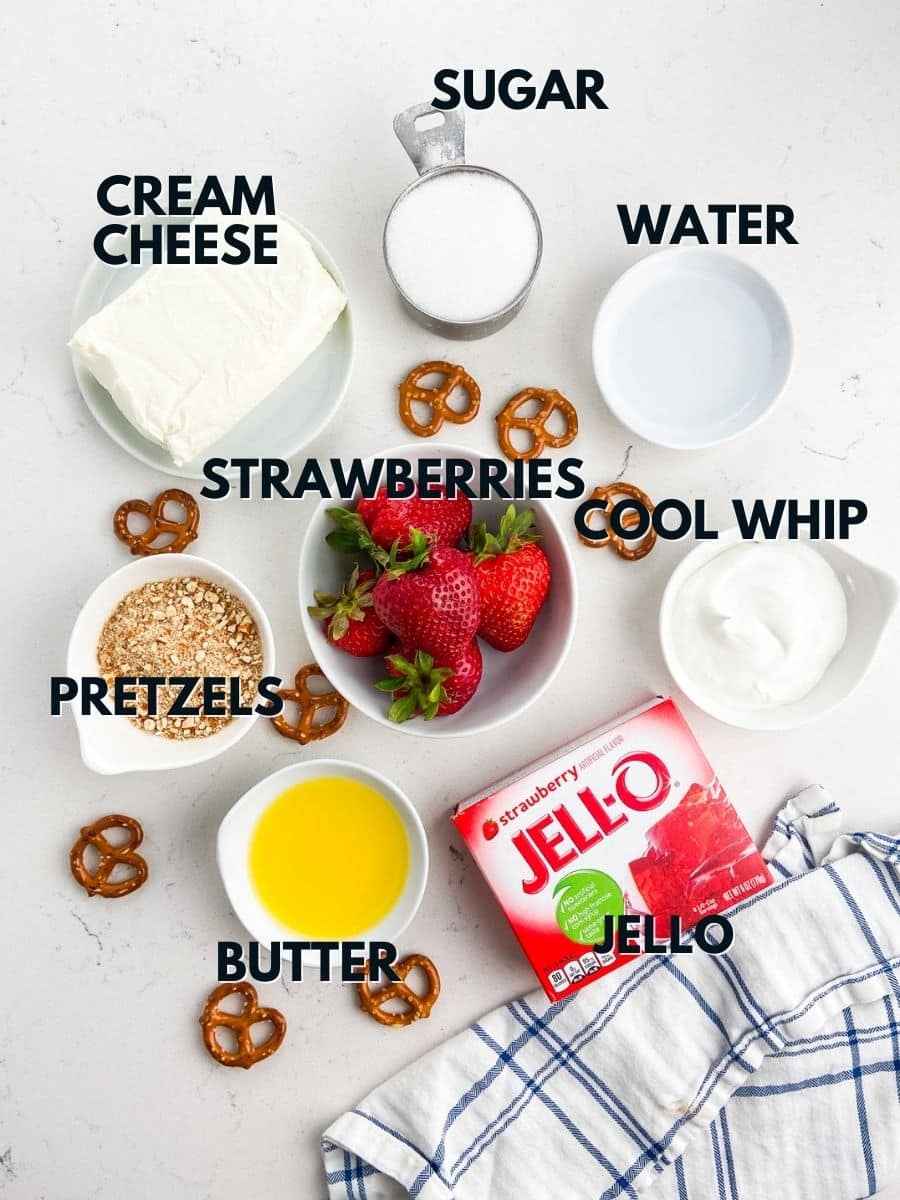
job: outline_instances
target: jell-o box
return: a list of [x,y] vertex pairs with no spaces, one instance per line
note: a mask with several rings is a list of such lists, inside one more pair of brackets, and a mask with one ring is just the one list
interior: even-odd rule
[[771,884],[770,873],[673,699],[654,699],[610,726],[597,728],[457,805],[454,821],[506,915],[549,998],[560,999],[632,958],[606,936],[619,915],[652,913],[655,940],[666,942],[675,915],[686,932],[703,917],[719,913]]

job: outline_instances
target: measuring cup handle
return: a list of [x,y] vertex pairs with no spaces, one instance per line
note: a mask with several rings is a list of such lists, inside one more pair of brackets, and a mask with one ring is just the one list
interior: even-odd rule
[[[464,116],[461,109],[442,111],[425,102],[413,106],[396,115],[393,122],[394,131],[420,175],[437,167],[465,163],[465,131]],[[416,123],[419,118],[432,115],[442,117],[441,123],[423,130],[417,128]]]

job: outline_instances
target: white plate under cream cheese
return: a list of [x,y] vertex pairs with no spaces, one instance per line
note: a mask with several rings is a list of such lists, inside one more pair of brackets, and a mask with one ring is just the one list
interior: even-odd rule
[[173,474],[201,477],[203,460],[210,454],[223,458],[272,455],[292,456],[321,430],[334,413],[347,387],[353,356],[353,335],[340,276],[323,246],[288,217],[278,215],[278,264],[229,266],[111,267],[95,262],[83,282],[73,313],[72,351],[77,381],[92,413],[111,436],[142,461]]

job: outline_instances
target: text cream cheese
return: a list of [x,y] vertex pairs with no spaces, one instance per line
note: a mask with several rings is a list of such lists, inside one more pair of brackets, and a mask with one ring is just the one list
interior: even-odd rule
[[746,542],[721,552],[686,578],[674,598],[670,624],[671,649],[681,671],[700,702],[705,701],[736,710],[769,709],[799,701],[816,686],[844,644],[847,632],[846,598],[834,570],[819,553],[801,542],[769,543]]
[[99,381],[131,424],[148,440],[165,448],[177,466],[191,461],[221,438],[300,366],[321,343],[346,305],[344,294],[318,260],[308,240],[285,218],[265,217],[277,226],[277,264],[164,265],[151,267],[129,289],[81,325],[69,343],[75,356]]

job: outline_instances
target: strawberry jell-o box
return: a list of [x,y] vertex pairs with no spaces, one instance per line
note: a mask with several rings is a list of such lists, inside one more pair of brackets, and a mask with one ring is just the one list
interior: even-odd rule
[[560,999],[631,959],[614,948],[603,954],[594,948],[605,941],[607,920],[628,913],[653,913],[656,939],[667,940],[672,916],[678,915],[683,930],[757,892],[772,882],[769,872],[673,699],[656,699],[611,726],[595,730],[458,805],[453,818],[506,915],[549,998]]

